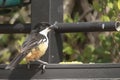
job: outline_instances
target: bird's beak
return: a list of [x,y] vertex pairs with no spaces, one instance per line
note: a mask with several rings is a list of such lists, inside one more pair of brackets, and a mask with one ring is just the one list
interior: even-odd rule
[[46,34],[50,31],[52,30],[48,27],[48,28],[45,29],[39,32],[41,34]]

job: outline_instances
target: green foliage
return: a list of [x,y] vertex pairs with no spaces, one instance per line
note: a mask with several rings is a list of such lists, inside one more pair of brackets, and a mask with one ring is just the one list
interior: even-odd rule
[[1,34],[0,37],[0,45],[3,46],[1,45],[6,45],[8,43],[5,43],[9,41],[8,40],[9,35]]
[[120,9],[120,0],[118,0],[118,4],[117,4],[119,11]]
[[101,20],[106,21],[110,21],[110,18],[106,15],[102,15],[101,18]]
[[[85,63],[95,63],[112,62],[120,62],[120,33],[118,32],[110,32],[109,34],[105,33],[100,33],[98,36],[99,40],[97,44],[93,45],[88,43],[89,41],[87,35],[86,37],[86,33],[82,33],[81,32],[77,33],[68,33],[64,34],[63,52],[64,58],[63,60],[66,61],[77,61]],[[9,63],[8,61],[10,56],[12,56],[18,52],[19,52],[21,46],[25,38],[25,35],[21,34],[22,35],[18,34],[0,34],[0,63]],[[118,16],[120,12],[120,0],[92,0],[93,2],[91,5],[94,10],[99,13],[98,14],[97,17],[102,21],[115,21],[119,20],[119,18]],[[64,22],[70,23],[74,23],[79,21],[80,16],[80,12],[72,12],[75,14],[71,16],[73,17],[66,15],[64,15]],[[24,22],[23,17],[20,17],[18,21],[21,21],[23,24]],[[15,13],[13,12],[9,14],[13,16],[14,16]],[[25,60],[24,60],[20,63],[23,64],[25,63]],[[7,22],[3,22],[1,23],[5,23]]]
[[72,18],[68,15],[64,15],[64,21],[66,21],[68,23],[72,23],[73,22]]
[[[68,56],[67,55],[70,57],[68,59],[64,59],[64,61],[76,61],[78,57],[76,57],[76,53],[77,55],[81,52],[79,50],[80,46],[75,46],[79,44],[79,45],[83,45],[80,43],[84,43],[86,39],[85,34],[80,32],[78,33],[67,33],[63,36],[65,36],[64,40],[65,38],[63,45],[64,46],[63,51],[64,55]],[[79,19],[79,15],[80,14],[76,13],[73,19],[69,16],[64,15],[66,16],[64,16],[64,21],[68,23],[70,23],[77,22]]]
[[102,10],[103,5],[102,4],[98,4],[100,3],[96,0],[97,1],[93,1],[93,8],[99,12],[103,11]]
[[[26,36],[26,34],[0,34],[0,63],[9,63],[9,61],[11,61],[20,50],[20,48]],[[13,7],[8,9],[8,8],[3,9],[2,7],[0,10],[0,14],[1,12],[0,17],[0,24],[9,24],[20,23],[24,23],[28,22],[26,23],[30,22],[29,19],[30,18],[26,15],[30,15],[28,13],[28,8],[29,10],[28,6],[24,6],[26,7]],[[25,61],[22,61],[22,63],[25,63]]]
[[0,63],[7,63],[9,59],[10,55],[10,51],[8,49],[4,49],[0,51]]
[[[118,32],[108,32],[106,33],[101,33],[98,35],[99,41],[98,43],[94,45],[92,44],[86,44],[87,40],[87,36],[83,33],[66,33],[64,36],[65,40],[64,41],[64,46],[63,50],[65,58],[64,57],[64,61],[79,61],[85,63],[91,63],[89,62],[97,63],[101,63],[116,62],[114,63],[120,62],[120,33]],[[103,14],[98,18],[102,21],[118,21],[120,20],[118,16],[120,11],[120,0],[94,0],[92,5],[95,11],[96,10],[99,14]],[[78,21],[80,16],[79,16],[78,12],[77,12],[72,19],[70,16],[64,16],[64,21],[68,23],[78,22],[76,21]]]
[[92,60],[94,56],[93,51],[94,53],[95,47],[92,45],[86,45],[81,56],[79,56],[79,59],[80,61],[85,63],[94,62],[93,60]]
[[12,56],[16,54],[17,54],[20,49],[20,47],[22,44],[25,38],[25,35],[23,34],[0,34],[0,63],[8,63],[10,56]]

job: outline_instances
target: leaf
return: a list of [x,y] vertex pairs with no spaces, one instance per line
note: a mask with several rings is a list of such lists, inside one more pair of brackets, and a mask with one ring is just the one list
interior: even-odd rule
[[77,12],[74,17],[74,22],[78,22],[79,20],[79,13]]
[[64,44],[64,47],[63,52],[69,55],[72,55],[74,53],[74,49],[67,43],[64,42],[63,46]]
[[83,53],[83,55],[86,59],[86,56],[89,60],[90,59],[92,54],[95,49],[96,48],[92,45],[87,45],[84,50]]
[[106,39],[106,36],[103,34],[99,34],[99,38],[101,42],[102,41]]
[[87,45],[85,49],[85,52],[83,53],[88,53],[88,54],[93,52],[95,49],[96,48],[92,45]]
[[105,50],[104,53],[110,55],[110,51]]
[[110,2],[106,5],[108,5],[108,7],[112,9],[113,7],[113,3]]
[[98,12],[102,11],[101,5],[100,5],[98,1],[93,1],[93,8],[98,11],[100,11]]
[[110,21],[110,18],[106,15],[102,15],[101,20],[104,21]]
[[70,23],[74,22],[73,21],[72,18],[68,15],[65,14],[64,17],[64,21]]
[[118,1],[117,5],[119,10],[120,10],[120,0],[118,0]]
[[73,54],[73,48],[69,46],[65,47],[67,48],[64,48],[63,52],[64,52],[70,55]]

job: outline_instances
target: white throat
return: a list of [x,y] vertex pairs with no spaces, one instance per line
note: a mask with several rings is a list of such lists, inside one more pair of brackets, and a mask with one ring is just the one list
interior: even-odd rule
[[51,29],[47,28],[39,32],[41,34],[45,36],[47,40],[45,43],[47,47],[49,42],[47,35],[50,30]]
[[50,31],[49,28],[47,28],[39,32],[41,34],[45,36],[46,38],[49,31]]

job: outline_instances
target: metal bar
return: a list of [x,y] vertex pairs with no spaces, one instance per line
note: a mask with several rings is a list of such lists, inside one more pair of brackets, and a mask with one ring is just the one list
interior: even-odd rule
[[16,33],[29,33],[31,29],[31,24],[12,24],[14,25],[6,24],[0,24],[0,33],[4,34],[8,34],[9,32],[9,34]]
[[64,33],[69,32],[89,32],[102,31],[100,32],[105,31],[119,31],[120,29],[120,22],[80,22],[78,23],[56,23],[53,25],[53,29],[54,28],[56,32]]
[[[63,18],[62,20],[63,15],[62,10],[63,12],[62,8],[63,4],[62,5],[63,1],[64,0],[32,0],[32,5],[31,3],[32,7],[32,27],[34,27],[37,23],[42,22],[47,22],[51,24],[53,24],[55,21],[60,22],[62,23]],[[57,63],[61,61],[62,59],[62,55],[61,57],[62,53],[62,42],[61,37],[59,33],[55,33],[53,30],[49,33],[48,38],[49,36],[49,47],[45,55],[41,59],[50,63]]]
[[[16,80],[18,79],[23,80],[27,80],[42,79],[40,80],[45,79],[69,79],[67,80],[72,79],[81,79],[86,78],[93,79],[91,78],[97,79],[102,78],[120,78],[120,64],[114,64],[110,63],[112,64],[106,63],[108,64],[104,63],[100,63],[102,64],[48,64],[46,67],[46,71],[43,73],[41,73],[41,69],[39,64],[32,64],[30,65],[30,69],[27,69],[27,64],[23,65],[19,65],[15,68],[17,69],[11,70],[6,70],[3,68],[7,65],[0,65],[0,79],[5,79]],[[114,79],[110,79],[112,80]]]
[[[52,28],[57,32],[63,33],[70,32],[87,32],[102,31],[119,31],[120,29],[120,22],[81,22],[77,23],[58,23],[54,24]],[[14,25],[6,24],[0,24],[0,33],[8,34],[9,33],[29,33],[31,29],[31,24],[22,24],[18,23],[20,24],[12,24]]]
[[[56,33],[53,31],[52,30],[49,34],[49,41],[50,39],[49,44],[48,55],[49,53],[48,62],[51,63],[58,63],[62,61],[62,49],[63,49],[62,45],[63,47],[62,43],[61,34],[60,33]],[[56,21],[60,23],[64,22],[63,21],[63,0],[49,0],[49,19],[48,19],[50,24],[52,24]]]

